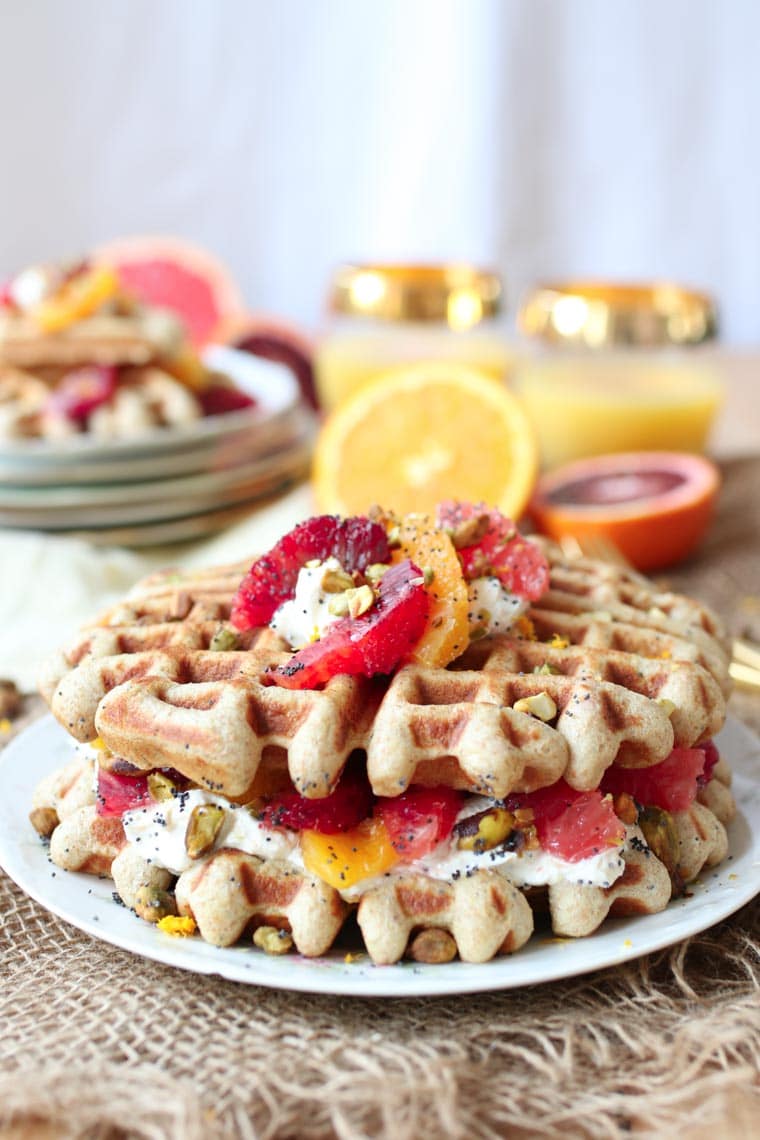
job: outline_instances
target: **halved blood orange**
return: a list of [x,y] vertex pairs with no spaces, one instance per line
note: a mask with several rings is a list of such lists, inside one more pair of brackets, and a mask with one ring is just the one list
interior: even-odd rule
[[313,367],[313,344],[301,330],[286,321],[263,313],[233,313],[223,318],[214,331],[214,341],[227,344],[261,358],[283,364],[291,370],[297,381],[305,400],[314,408],[318,406]]
[[570,463],[547,473],[540,478],[528,509],[531,517],[540,531],[556,539],[572,535],[580,541],[591,536],[601,536],[610,541],[638,570],[647,571],[662,568],[685,558],[695,549],[709,525],[720,484],[720,475],[715,465],[704,457],[680,452],[636,452],[594,457]]

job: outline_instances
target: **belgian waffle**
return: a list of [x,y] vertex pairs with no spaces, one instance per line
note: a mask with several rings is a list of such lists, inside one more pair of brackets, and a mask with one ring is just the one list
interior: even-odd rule
[[[551,567],[551,587],[518,625],[520,634],[482,639],[446,669],[406,665],[390,679],[333,677],[321,691],[288,691],[268,683],[267,670],[289,659],[286,645],[269,629],[232,634],[229,607],[247,562],[194,573],[164,572],[152,575],[47,663],[41,687],[55,715],[71,735],[84,743],[97,735],[115,756],[139,768],[171,767],[204,788],[245,802],[267,771],[285,766],[301,794],[322,797],[334,787],[349,755],[362,750],[374,793],[394,797],[411,784],[443,784],[497,798],[550,785],[561,777],[580,790],[595,788],[609,764],[643,768],[664,759],[675,745],[689,747],[714,735],[724,722],[727,663],[724,633],[714,615],[686,598],[658,592],[643,578],[586,560],[568,562],[558,548],[545,544]],[[286,928],[301,954],[321,954],[330,947],[353,907],[369,954],[377,962],[394,962],[406,953],[429,962],[457,953],[465,961],[481,961],[517,949],[529,938],[533,924],[531,904],[548,909],[555,933],[574,937],[592,932],[608,915],[661,911],[675,890],[726,855],[725,828],[734,808],[725,764],[688,811],[673,815],[677,852],[667,867],[633,827],[623,850],[625,870],[608,888],[567,881],[526,895],[495,870],[482,869],[448,881],[410,872],[371,882],[350,899],[300,867],[221,847],[175,878],[128,845],[120,822],[97,817],[91,766],[81,760],[42,783],[34,798],[35,827],[51,836],[51,857],[63,867],[111,874],[124,901],[145,917],[144,894],[171,890],[179,913],[193,918],[205,940],[226,946],[258,927]],[[549,699],[553,712],[544,719],[531,713],[531,698]]]
[[[676,745],[690,746],[718,732],[724,718],[725,653],[718,619],[688,599],[656,593],[644,579],[586,560],[570,565],[553,550],[551,588],[522,624],[530,636],[502,636],[477,642],[447,669],[410,665],[400,669],[389,683],[334,677],[322,691],[285,691],[265,683],[267,670],[287,660],[287,647],[268,629],[238,636],[238,650],[214,651],[213,639],[229,617],[231,600],[244,569],[243,562],[193,574],[164,572],[150,576],[46,665],[40,687],[55,715],[71,735],[84,742],[99,734],[113,752],[141,768],[170,766],[223,794],[241,796],[252,783],[261,763],[287,761],[294,784],[306,796],[324,796],[334,785],[351,750],[365,748],[371,782],[376,795],[396,795],[411,783],[440,783],[497,797],[550,784],[563,775],[578,789],[594,788],[611,762],[634,767],[656,764]],[[550,695],[558,714],[548,724],[520,709],[519,701],[544,693]],[[701,632],[703,666],[693,655],[696,625]]]

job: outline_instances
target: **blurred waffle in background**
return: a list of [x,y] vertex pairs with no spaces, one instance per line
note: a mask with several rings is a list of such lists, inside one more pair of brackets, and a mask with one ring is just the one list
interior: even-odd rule
[[[265,319],[248,316],[234,280],[211,254],[177,238],[135,238],[113,241],[72,266],[37,265],[17,273],[4,285],[0,307],[0,526],[74,533],[97,543],[144,545],[191,539],[221,529],[306,475],[315,423],[301,392],[309,392],[308,342]],[[254,326],[265,352],[240,351],[213,343],[231,327],[250,336]]]

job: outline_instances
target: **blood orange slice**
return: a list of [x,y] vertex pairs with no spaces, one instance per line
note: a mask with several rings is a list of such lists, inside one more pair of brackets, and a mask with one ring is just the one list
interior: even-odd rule
[[245,312],[244,301],[237,285],[227,269],[214,255],[196,245],[181,238],[161,236],[133,236],[112,240],[98,247],[90,257],[97,264],[113,266],[117,271],[121,285],[145,304],[170,309],[181,318],[194,345],[199,347],[214,339],[215,330],[222,320]]
[[539,529],[553,538],[604,536],[637,568],[644,571],[655,570],[686,558],[696,547],[709,525],[720,484],[719,472],[714,464],[703,457],[679,452],[637,452],[594,457],[563,466],[541,477],[529,506],[529,513]]
[[313,368],[313,345],[306,335],[291,324],[265,314],[234,313],[222,319],[214,332],[215,340],[261,358],[285,365],[291,370],[307,403],[316,410],[318,405]]

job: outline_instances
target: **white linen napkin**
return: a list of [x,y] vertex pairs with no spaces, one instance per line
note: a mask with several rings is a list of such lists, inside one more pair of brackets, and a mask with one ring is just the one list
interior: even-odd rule
[[261,508],[219,535],[188,545],[132,550],[116,547],[97,547],[81,539],[30,531],[0,530],[0,678],[12,679],[24,693],[35,691],[40,665],[51,652],[72,638],[79,628],[122,597],[143,576],[164,566],[203,567],[251,557],[268,549],[290,527],[313,512],[310,487],[303,484],[281,498]]

